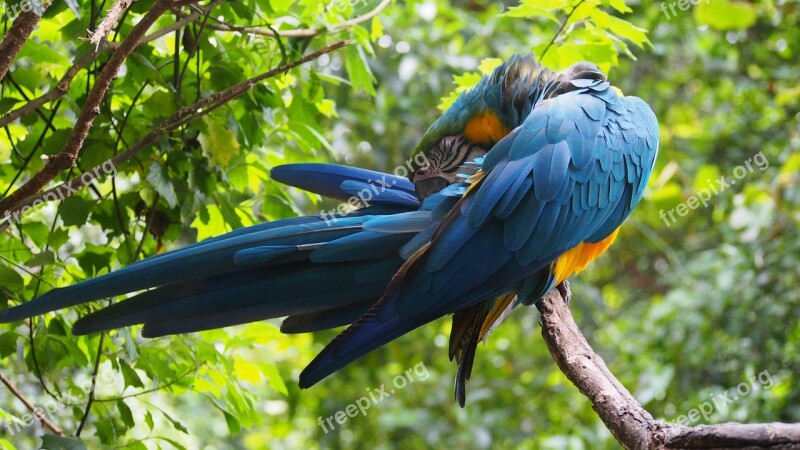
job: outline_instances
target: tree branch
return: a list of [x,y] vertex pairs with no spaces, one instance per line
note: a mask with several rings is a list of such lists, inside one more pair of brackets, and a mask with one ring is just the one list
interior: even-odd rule
[[[110,160],[115,168],[127,161],[135,155],[156,142],[164,135],[182,126],[206,115],[247,92],[259,82],[286,72],[305,63],[315,60],[324,54],[332,52],[351,43],[350,41],[340,41],[296,60],[263,73],[178,110],[175,114],[158,125],[146,136],[121,153]],[[79,176],[53,188],[24,200],[17,205],[14,211],[5,215],[16,215],[22,209],[38,200],[56,199],[63,200],[75,194],[93,180],[88,177]],[[10,220],[0,226],[0,231],[8,224]]]
[[102,353],[104,340],[106,333],[102,332],[100,335],[94,367],[92,374],[90,391],[86,406],[78,427],[75,434],[75,436],[79,438],[88,420],[91,411],[91,407],[95,399],[95,395],[97,376],[99,372],[99,368],[103,352]]
[[101,48],[87,54],[75,61],[58,83],[46,93],[25,103],[25,104],[0,118],[0,127],[4,127],[20,117],[24,116],[40,107],[61,97],[67,93],[71,83],[75,76],[85,67],[95,60],[102,53],[112,47],[104,45]]
[[544,49],[538,59],[542,61],[547,52],[559,37],[569,21],[571,17],[585,0],[580,0],[571,10],[566,16],[555,34]]
[[141,396],[166,389],[178,383],[192,373],[197,371],[206,364],[206,361],[202,361],[176,378],[164,384],[157,383],[156,387],[144,390],[130,394],[107,398],[96,398],[95,403],[112,402],[116,402],[122,400]]
[[42,422],[43,426],[55,434],[61,436],[65,435],[63,431],[49,420],[42,410],[36,407],[20,392],[16,388],[6,376],[2,373],[0,373],[0,380],[9,390],[16,397],[32,412],[34,416]]
[[106,17],[101,22],[97,29],[92,32],[90,32],[89,41],[99,47],[102,41],[104,41],[113,28],[116,26],[123,11],[129,7],[135,0],[117,0],[108,11]]
[[767,423],[763,424],[749,424],[729,423],[688,427],[655,420],[633,397],[623,385],[611,374],[601,357],[594,352],[576,325],[565,300],[571,296],[567,282],[553,290],[536,304],[542,316],[542,333],[551,355],[561,370],[576,387],[592,402],[593,408],[618,442],[627,449],[727,449],[736,448],[783,449],[800,448],[800,424]]
[[[99,47],[75,61],[58,83],[46,93],[27,102],[19,108],[11,111],[4,116],[0,117],[0,128],[4,127],[19,118],[24,116],[42,106],[66,95],[74,78],[82,69],[96,60],[101,54],[119,47],[119,43],[107,41],[101,41]],[[146,44],[162,37],[193,22],[203,14],[207,14],[215,7],[220,4],[223,0],[213,0],[208,6],[190,14],[172,24],[150,34],[141,40],[138,45]]]
[[[14,21],[12,25],[5,35],[0,45],[0,82],[4,78],[16,56],[33,31],[40,20],[40,16],[33,11],[23,11]],[[48,2],[44,7],[50,6]],[[8,13],[8,7],[6,9]]]
[[343,22],[331,25],[331,28],[281,30],[276,31],[270,27],[244,27],[232,25],[222,22],[214,24],[209,23],[205,27],[214,30],[221,31],[238,32],[244,34],[251,34],[277,38],[310,37],[328,31],[340,31],[370,20],[378,14],[391,3],[391,0],[384,0],[372,10],[362,15]]
[[186,2],[179,0],[157,0],[148,12],[132,30],[130,35],[123,41],[98,75],[66,144],[60,152],[49,159],[43,169],[37,173],[12,194],[0,200],[0,216],[7,215],[8,211],[15,209],[28,198],[36,194],[43,187],[61,173],[72,166],[77,158],[94,120],[100,113],[100,105],[114,78],[125,60],[132,52],[159,16],[169,9]]

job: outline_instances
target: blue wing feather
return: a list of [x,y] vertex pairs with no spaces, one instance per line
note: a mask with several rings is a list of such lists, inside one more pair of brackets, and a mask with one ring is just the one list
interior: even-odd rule
[[370,187],[385,192],[396,191],[403,204],[416,196],[413,184],[406,178],[370,170],[347,166],[319,163],[300,163],[298,164],[289,164],[276,167],[270,171],[272,178],[284,184],[292,186],[330,198],[346,201],[355,194],[352,189],[348,190],[342,188],[343,183],[354,182],[363,183],[362,187]]

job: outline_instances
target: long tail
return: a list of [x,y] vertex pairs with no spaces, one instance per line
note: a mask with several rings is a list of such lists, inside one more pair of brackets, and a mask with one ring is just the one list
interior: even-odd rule
[[9,322],[95,300],[150,289],[142,293],[82,318],[75,324],[74,333],[83,334],[143,323],[145,336],[157,336],[216,328],[270,318],[289,316],[284,325],[286,332],[312,331],[351,323],[378,300],[392,276],[402,264],[401,249],[432,220],[431,211],[419,212],[419,203],[413,195],[413,186],[405,179],[360,169],[321,164],[304,164],[279,167],[273,170],[273,177],[282,182],[343,200],[367,190],[372,193],[370,206],[339,217],[327,218],[316,216],[294,218],[249,227],[135,263],[116,271],[69,287],[55,289],[27,303],[0,312],[0,322]]

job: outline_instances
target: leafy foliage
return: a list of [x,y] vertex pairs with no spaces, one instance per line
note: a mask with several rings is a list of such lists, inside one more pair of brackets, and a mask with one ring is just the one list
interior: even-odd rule
[[[315,196],[284,189],[269,179],[268,168],[292,161],[334,161],[387,170],[403,162],[425,129],[454,96],[512,53],[533,51],[554,69],[585,59],[598,63],[624,92],[640,96],[652,105],[662,124],[662,150],[646,199],[609,253],[576,282],[573,309],[583,329],[617,375],[655,416],[673,420],[764,370],[774,382],[713,413],[707,421],[800,421],[799,361],[798,210],[800,90],[796,88],[798,12],[788,4],[747,4],[733,0],[709,0],[667,17],[658,1],[627,4],[622,0],[526,0],[512,4],[483,0],[394,2],[376,16],[352,26],[341,26],[379,7],[376,0],[276,2],[245,0],[219,3],[209,15],[136,49],[111,87],[73,171],[58,178],[61,182],[92,170],[127,149],[184,106],[340,39],[354,40],[354,45],[268,80],[203,119],[187,123],[73,197],[45,204],[0,234],[0,293],[11,305],[172,248],[246,225],[331,208]],[[75,433],[85,413],[93,372],[98,386],[82,439],[88,447],[199,448],[201,444],[223,448],[418,448],[440,445],[468,448],[615,448],[615,443],[589,406],[553,364],[539,336],[534,310],[518,311],[478,352],[465,410],[456,407],[451,394],[452,367],[445,356],[449,324],[441,321],[416,331],[308,391],[299,391],[294,380],[302,367],[334,334],[282,336],[273,321],[165,339],[143,340],[136,328],[90,337],[72,337],[69,327],[85,309],[76,308],[0,329],[2,372],[38,406],[56,405],[49,418],[69,435]],[[51,90],[76,60],[92,50],[81,39],[100,22],[109,2],[53,2],[1,87],[0,116]],[[63,147],[108,52],[75,75],[66,95],[7,125],[0,134],[0,192],[11,192]],[[431,374],[327,434],[317,423],[421,361]],[[41,426],[18,423],[28,410],[5,389],[0,391],[0,448],[27,448],[40,444]],[[761,150],[770,167],[751,171],[742,180],[667,226],[658,213],[677,207]],[[219,30],[225,26],[320,31],[312,36],[284,37]],[[138,0],[110,37],[120,42],[153,2]],[[175,13],[160,17],[150,33],[176,23]],[[46,440],[42,446],[68,445]]]

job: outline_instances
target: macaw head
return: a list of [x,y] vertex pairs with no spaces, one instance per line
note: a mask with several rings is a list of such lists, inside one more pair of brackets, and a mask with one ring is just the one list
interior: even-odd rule
[[[416,188],[418,196],[423,199],[439,191],[448,185],[458,181],[458,170],[464,163],[487,153],[492,146],[510,131],[509,119],[503,116],[502,93],[504,78],[484,77],[478,85],[463,93],[428,129],[413,152],[414,170],[410,177]],[[420,153],[426,158],[419,158]]]
[[474,143],[461,134],[452,134],[441,137],[429,150],[422,152],[425,156],[423,164],[416,167],[410,178],[414,184],[419,197],[423,199],[438,192],[447,186],[457,181],[457,172],[460,166],[465,162],[484,155],[490,147],[485,147],[478,143]]
[[496,68],[492,74],[486,76],[474,87],[464,92],[429,128],[413,152],[413,171],[409,177],[415,186],[418,197],[424,199],[458,180],[459,169],[466,162],[484,155],[501,139],[520,124],[529,113],[533,106],[544,99],[556,96],[578,88],[572,81],[577,79],[606,80],[605,74],[593,63],[579,62],[560,72],[551,71],[537,62],[533,55],[514,57]]

